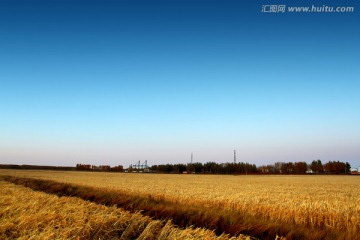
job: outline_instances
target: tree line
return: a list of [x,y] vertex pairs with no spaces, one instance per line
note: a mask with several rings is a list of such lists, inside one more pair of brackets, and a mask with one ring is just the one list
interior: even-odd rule
[[[186,164],[164,164],[151,166],[149,170],[152,172],[163,173],[190,173],[225,174],[350,174],[350,170],[351,166],[348,162],[330,161],[323,165],[320,159],[314,160],[309,164],[305,162],[276,162],[275,164],[256,167],[256,165],[242,162],[236,163],[220,163],[212,162],[202,163],[198,162]],[[137,170],[135,169],[128,168],[129,172]]]
[[25,165],[7,164],[0,164],[0,169],[6,169],[25,170],[46,170],[65,171],[73,171],[77,169],[75,167],[57,166],[51,166],[33,165]]
[[[257,167],[255,164],[241,162],[237,163],[224,163],[210,162],[202,163],[198,162],[186,164],[166,164],[154,165],[147,169],[128,168],[127,172],[144,171],[159,173],[193,173],[200,174],[198,173],[209,174],[350,174],[350,170],[351,166],[348,162],[330,161],[324,164],[318,159],[312,161],[310,165],[305,162],[277,162],[271,165],[266,165]],[[92,171],[115,172],[123,172],[124,170],[122,165],[111,167],[107,165],[102,165],[98,166],[87,164],[78,164],[74,167],[42,166],[30,165],[0,164],[0,168],[4,169],[43,170],[79,171]]]
[[76,166],[76,170],[81,171],[93,171],[110,172],[122,172],[123,170],[123,166],[121,165],[117,165],[119,166],[112,167],[108,165],[101,165],[99,166],[87,164],[77,164]]
[[26,170],[44,170],[65,171],[89,171],[118,172],[123,172],[123,166],[121,165],[111,167],[107,165],[101,165],[99,166],[87,164],[77,164],[76,167],[56,166],[52,166],[32,165],[26,165],[6,164],[0,164],[0,169],[5,169]]
[[195,162],[196,163],[182,164],[172,164],[158,165],[154,165],[150,167],[150,171],[154,172],[165,173],[198,173],[219,174],[253,174],[257,173],[257,169],[256,165],[247,163],[223,163],[209,162],[205,163]]

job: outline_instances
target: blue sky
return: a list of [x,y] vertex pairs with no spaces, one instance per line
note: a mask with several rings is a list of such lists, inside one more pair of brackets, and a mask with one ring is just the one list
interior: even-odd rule
[[[173,163],[187,163],[194,152],[194,161],[232,161],[233,149],[237,150],[238,160],[259,165],[282,161],[311,161],[318,158],[325,162],[332,160],[349,161],[354,168],[360,165],[360,36],[358,2],[354,1],[181,1],[29,1],[0,1],[0,163],[59,165],[74,165],[78,163],[124,165],[147,160],[150,164]],[[295,6],[322,5],[355,7],[355,13],[261,13],[262,4],[286,4]]]

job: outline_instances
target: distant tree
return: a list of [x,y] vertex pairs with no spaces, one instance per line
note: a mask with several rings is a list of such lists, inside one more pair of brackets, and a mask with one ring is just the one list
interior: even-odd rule
[[252,164],[251,166],[250,164],[251,173],[256,174],[254,173],[258,173],[257,168],[258,167],[254,164]]
[[327,174],[344,174],[349,173],[350,169],[350,165],[349,163],[345,163],[337,161],[330,161],[324,165],[324,168]]
[[257,168],[255,164],[244,163],[240,163],[242,166],[242,173],[248,174],[252,174],[257,173]]
[[172,173],[174,170],[174,166],[170,164],[166,164],[166,172],[168,173]]
[[282,165],[285,163],[281,162],[276,162],[274,165],[275,174],[279,174],[282,173]]
[[294,164],[294,168],[293,173],[296,174],[306,174],[307,168],[307,163],[305,162],[297,162]]
[[150,170],[160,173],[169,173],[167,172],[172,170],[168,167],[169,164],[166,165],[162,164],[160,165],[153,165],[150,169]]
[[187,165],[187,172],[190,173],[191,173],[195,172],[194,167],[195,166],[191,163],[190,163],[188,164]]
[[266,166],[261,166],[257,168],[257,172],[259,173],[266,174],[270,174],[275,173],[275,167],[272,165],[264,165]]
[[294,164],[291,162],[287,162],[289,163],[284,163],[281,167],[282,173],[285,174],[292,174],[294,171]]
[[351,169],[350,171],[351,168],[351,165],[347,162],[346,163],[346,173],[349,174],[351,173]]
[[187,170],[187,166],[184,164],[175,164],[173,167],[173,172],[176,173],[182,173]]
[[324,167],[320,159],[316,160],[313,160],[310,166],[310,169],[315,173],[323,173],[324,171]]
[[89,164],[77,164],[76,166],[76,170],[85,171],[90,171],[91,169],[91,165]]
[[150,168],[151,171],[156,172],[158,168],[158,165],[152,165]]
[[220,172],[220,168],[219,164],[218,164],[215,162],[208,162],[203,165],[204,169],[205,172],[208,173],[218,173]]
[[199,173],[203,172],[203,164],[199,162],[196,162],[192,164],[194,169],[195,173]]
[[112,166],[111,171],[116,172],[122,172],[123,170],[123,166],[122,165],[118,165],[118,166],[113,167]]

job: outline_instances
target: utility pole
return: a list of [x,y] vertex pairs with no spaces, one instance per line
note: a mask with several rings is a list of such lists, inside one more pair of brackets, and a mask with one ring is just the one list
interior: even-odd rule
[[187,164],[187,173],[190,174],[193,172],[193,165],[192,167],[193,161],[193,153],[191,153],[191,159],[190,164]]
[[234,164],[236,164],[236,150],[234,150]]

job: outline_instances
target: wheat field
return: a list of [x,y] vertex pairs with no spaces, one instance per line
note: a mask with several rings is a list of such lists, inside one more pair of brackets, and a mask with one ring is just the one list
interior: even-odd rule
[[119,192],[124,192],[145,197],[149,196],[159,199],[164,199],[177,203],[192,204],[200,206],[229,209],[240,214],[246,214],[263,219],[280,222],[284,224],[295,224],[317,228],[326,228],[347,234],[344,236],[356,236],[360,231],[360,178],[352,176],[239,176],[217,175],[176,175],[113,173],[28,171],[0,170],[0,175],[9,175],[42,179],[107,189]]
[[170,221],[166,222],[155,220],[137,213],[130,213],[115,207],[108,207],[92,203],[73,197],[59,197],[40,192],[36,192],[24,187],[15,185],[4,181],[0,181],[0,239],[125,239],[141,239],[145,240],[158,239],[190,239],[247,240],[251,239],[245,236],[231,237],[224,234],[221,236],[217,236],[211,231],[205,229],[197,228],[177,229]]

